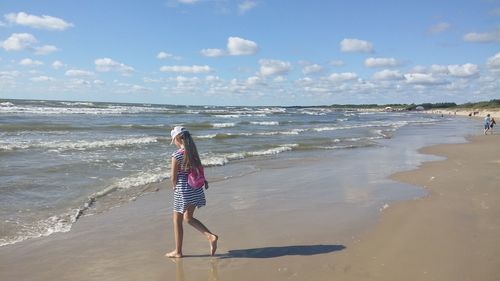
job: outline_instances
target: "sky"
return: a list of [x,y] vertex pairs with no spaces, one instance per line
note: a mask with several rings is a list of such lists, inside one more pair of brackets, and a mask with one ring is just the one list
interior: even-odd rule
[[153,0],[142,1],[92,0],[2,0],[0,4],[0,99],[33,99],[193,105],[298,105],[425,103],[453,102],[460,103],[500,99],[500,0],[467,0],[371,1],[349,0]]

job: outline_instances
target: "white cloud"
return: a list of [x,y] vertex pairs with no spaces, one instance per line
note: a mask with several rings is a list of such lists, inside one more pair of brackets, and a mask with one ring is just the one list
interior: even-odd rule
[[172,54],[168,53],[161,51],[163,52],[159,52],[157,56],[158,59],[164,59],[173,58],[174,56]]
[[89,77],[94,75],[94,73],[90,71],[75,69],[70,69],[65,72],[65,75],[69,77]]
[[464,34],[463,40],[469,42],[489,43],[492,42],[500,41],[500,27],[495,30],[490,32],[480,33],[469,33],[465,35]]
[[62,68],[67,66],[61,62],[62,61],[57,60],[52,63],[52,67],[57,70]]
[[43,62],[37,60],[33,60],[30,58],[24,58],[26,59],[22,59],[19,63],[19,65],[26,66],[38,66],[43,65]]
[[500,68],[500,51],[493,56],[487,59],[487,65],[488,67],[496,69],[496,68]]
[[[443,65],[439,65],[433,64],[430,68],[430,72],[434,74],[449,74],[449,71],[448,66]],[[424,68],[421,72],[426,72]]]
[[400,64],[399,63],[396,59],[392,58],[367,58],[364,63],[366,67],[390,67],[397,66]]
[[249,85],[257,85],[261,83],[262,83],[262,79],[261,78],[256,76],[251,76],[253,77],[248,77],[246,81],[246,84]]
[[369,53],[373,51],[373,44],[367,41],[361,40],[360,39],[346,38],[347,39],[343,39],[340,43],[341,51],[344,52],[364,52]]
[[307,65],[303,66],[302,72],[306,75],[310,74],[317,73],[324,71],[324,68],[321,66],[317,64],[310,64],[312,65]]
[[23,12],[16,13],[11,13],[4,16],[8,23],[26,26],[39,29],[54,30],[64,30],[68,28],[73,26],[73,24],[67,22],[62,19],[50,16],[45,15],[41,16],[30,15]]
[[206,65],[202,66],[198,65],[195,65],[191,66],[162,66],[159,71],[165,72],[186,73],[194,73],[192,74],[199,73],[208,73],[213,71],[210,67]]
[[211,75],[207,75],[205,78],[205,80],[211,82],[215,81],[219,81],[221,79],[217,76]]
[[55,79],[51,77],[45,76],[37,76],[39,77],[34,77],[30,79],[31,81],[38,82],[48,82],[55,81]]
[[91,82],[83,79],[71,79],[68,83],[67,87],[68,86],[71,89],[77,89],[82,87],[83,86],[87,88],[91,86]]
[[279,75],[281,76],[276,76],[273,80],[273,82],[279,83],[287,81],[287,78],[283,76]]
[[477,65],[469,63],[462,65],[449,65],[448,68],[450,75],[457,77],[467,77],[474,76],[478,74],[479,74],[479,69]]
[[133,84],[135,85],[131,85],[127,90],[126,88],[126,92],[131,93],[150,93],[154,91],[150,88],[149,88],[139,85]]
[[346,72],[342,73],[332,73],[327,79],[333,82],[343,82],[351,80],[354,80],[358,78],[357,74],[350,72]]
[[229,37],[228,39],[227,48],[229,55],[235,56],[244,55],[253,55],[257,53],[258,49],[258,47],[256,43],[252,41],[237,37]]
[[245,0],[245,1],[239,4],[238,7],[240,13],[242,14],[247,12],[251,10],[257,6],[257,2],[248,0]]
[[411,84],[424,85],[433,85],[442,84],[445,82],[433,76],[433,74],[419,73],[407,73],[409,74],[404,74],[405,79],[407,83]]
[[229,37],[227,43],[227,51],[221,49],[213,48],[202,49],[200,52],[203,56],[210,57],[221,57],[227,55],[233,56],[252,55],[256,54],[258,50],[258,47],[256,43],[252,41],[237,37]]
[[204,56],[209,57],[220,57],[225,55],[225,54],[224,50],[218,49],[202,49],[200,53]]
[[449,29],[451,25],[450,24],[445,22],[442,22],[430,27],[428,31],[428,32],[432,34],[436,34],[441,33]]
[[134,68],[130,66],[115,61],[109,58],[101,58],[95,60],[96,70],[101,72],[105,72],[116,71],[121,73],[125,75],[130,75],[133,71],[134,73]]
[[3,79],[13,79],[19,76],[20,74],[20,72],[18,71],[0,71],[0,80]]
[[379,72],[377,72],[373,75],[373,79],[378,80],[397,80],[402,79],[404,78],[402,74],[398,71],[394,70],[388,70],[386,69]]
[[278,60],[262,59],[260,61],[259,59],[260,69],[260,74],[263,76],[279,75],[286,74],[292,69],[291,64],[288,62]]
[[34,48],[36,56],[37,55],[46,55],[55,52],[59,50],[58,48],[52,45],[45,45],[43,46]]
[[36,38],[32,35],[28,33],[13,33],[11,36],[0,44],[2,48],[3,48],[7,51],[18,51],[22,50],[31,46],[37,42]]
[[195,84],[199,82],[201,80],[197,77],[190,77],[182,76],[178,76],[176,77],[171,79],[171,80],[176,81],[178,85],[193,84]]
[[161,51],[161,52],[158,53],[156,57],[161,60],[170,59],[179,60],[183,59],[179,56],[173,55],[173,54]]

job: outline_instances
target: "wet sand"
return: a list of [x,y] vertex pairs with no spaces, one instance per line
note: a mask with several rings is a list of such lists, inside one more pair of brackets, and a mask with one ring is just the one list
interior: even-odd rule
[[[146,195],[122,207],[116,208],[104,214],[84,217],[67,233],[61,233],[0,248],[0,280],[267,280],[497,280],[500,275],[500,172],[500,135],[473,137],[471,143],[443,145],[426,148],[422,152],[446,156],[449,160],[426,163],[416,170],[394,174],[393,179],[424,187],[430,192],[423,198],[391,204],[381,214],[376,207],[359,198],[371,198],[377,194],[345,194],[351,201],[336,201],[337,194],[326,193],[322,187],[332,185],[328,171],[332,167],[342,167],[342,153],[325,153],[320,157],[298,157],[285,160],[265,160],[254,173],[213,183],[207,193],[208,205],[199,211],[197,217],[221,237],[216,257],[209,257],[209,243],[191,227],[185,226],[184,259],[170,259],[163,256],[173,245],[170,198],[172,192],[163,184],[159,184],[160,191]],[[359,166],[345,168],[355,180],[368,173]]]
[[[40,239],[34,239],[0,248],[0,280],[208,280],[283,280],[294,276],[300,279],[320,271],[325,277],[331,270],[321,260],[343,250],[345,244],[352,240],[352,234],[361,232],[376,216],[362,208],[340,205],[329,196],[313,200],[321,190],[307,190],[308,183],[314,179],[316,184],[326,186],[328,173],[324,173],[326,159],[302,158],[263,161],[258,172],[218,182],[212,182],[210,188],[206,193],[208,205],[196,212],[199,219],[220,236],[219,245],[216,257],[209,257],[209,242],[189,225],[185,225],[184,250],[185,258],[178,260],[166,258],[164,254],[173,249],[174,242],[171,220],[171,191],[162,183],[159,192],[146,195],[133,202],[99,215],[83,217],[75,224],[70,232],[54,234]],[[283,193],[284,186],[292,191]],[[310,206],[310,201],[316,201],[316,206]],[[272,179],[277,177],[282,178],[279,182]],[[297,174],[305,174],[298,179]]]

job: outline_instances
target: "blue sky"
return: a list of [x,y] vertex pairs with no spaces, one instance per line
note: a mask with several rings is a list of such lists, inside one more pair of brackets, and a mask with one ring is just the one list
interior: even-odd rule
[[480,101],[500,98],[500,0],[452,1],[373,1],[213,0],[83,1],[51,0],[2,0],[0,7],[0,98],[73,100],[205,105],[319,105],[332,104],[458,102]]

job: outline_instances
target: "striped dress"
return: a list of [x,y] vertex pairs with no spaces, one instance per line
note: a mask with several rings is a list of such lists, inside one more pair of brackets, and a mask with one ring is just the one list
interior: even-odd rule
[[175,189],[174,194],[174,211],[180,213],[184,213],[187,209],[188,205],[193,205],[199,208],[206,205],[206,201],[204,193],[203,188],[194,189],[189,186],[187,178],[188,176],[188,172],[181,169],[184,159],[184,150],[180,149],[175,152],[171,155],[177,160],[179,167],[177,174],[177,180]]

